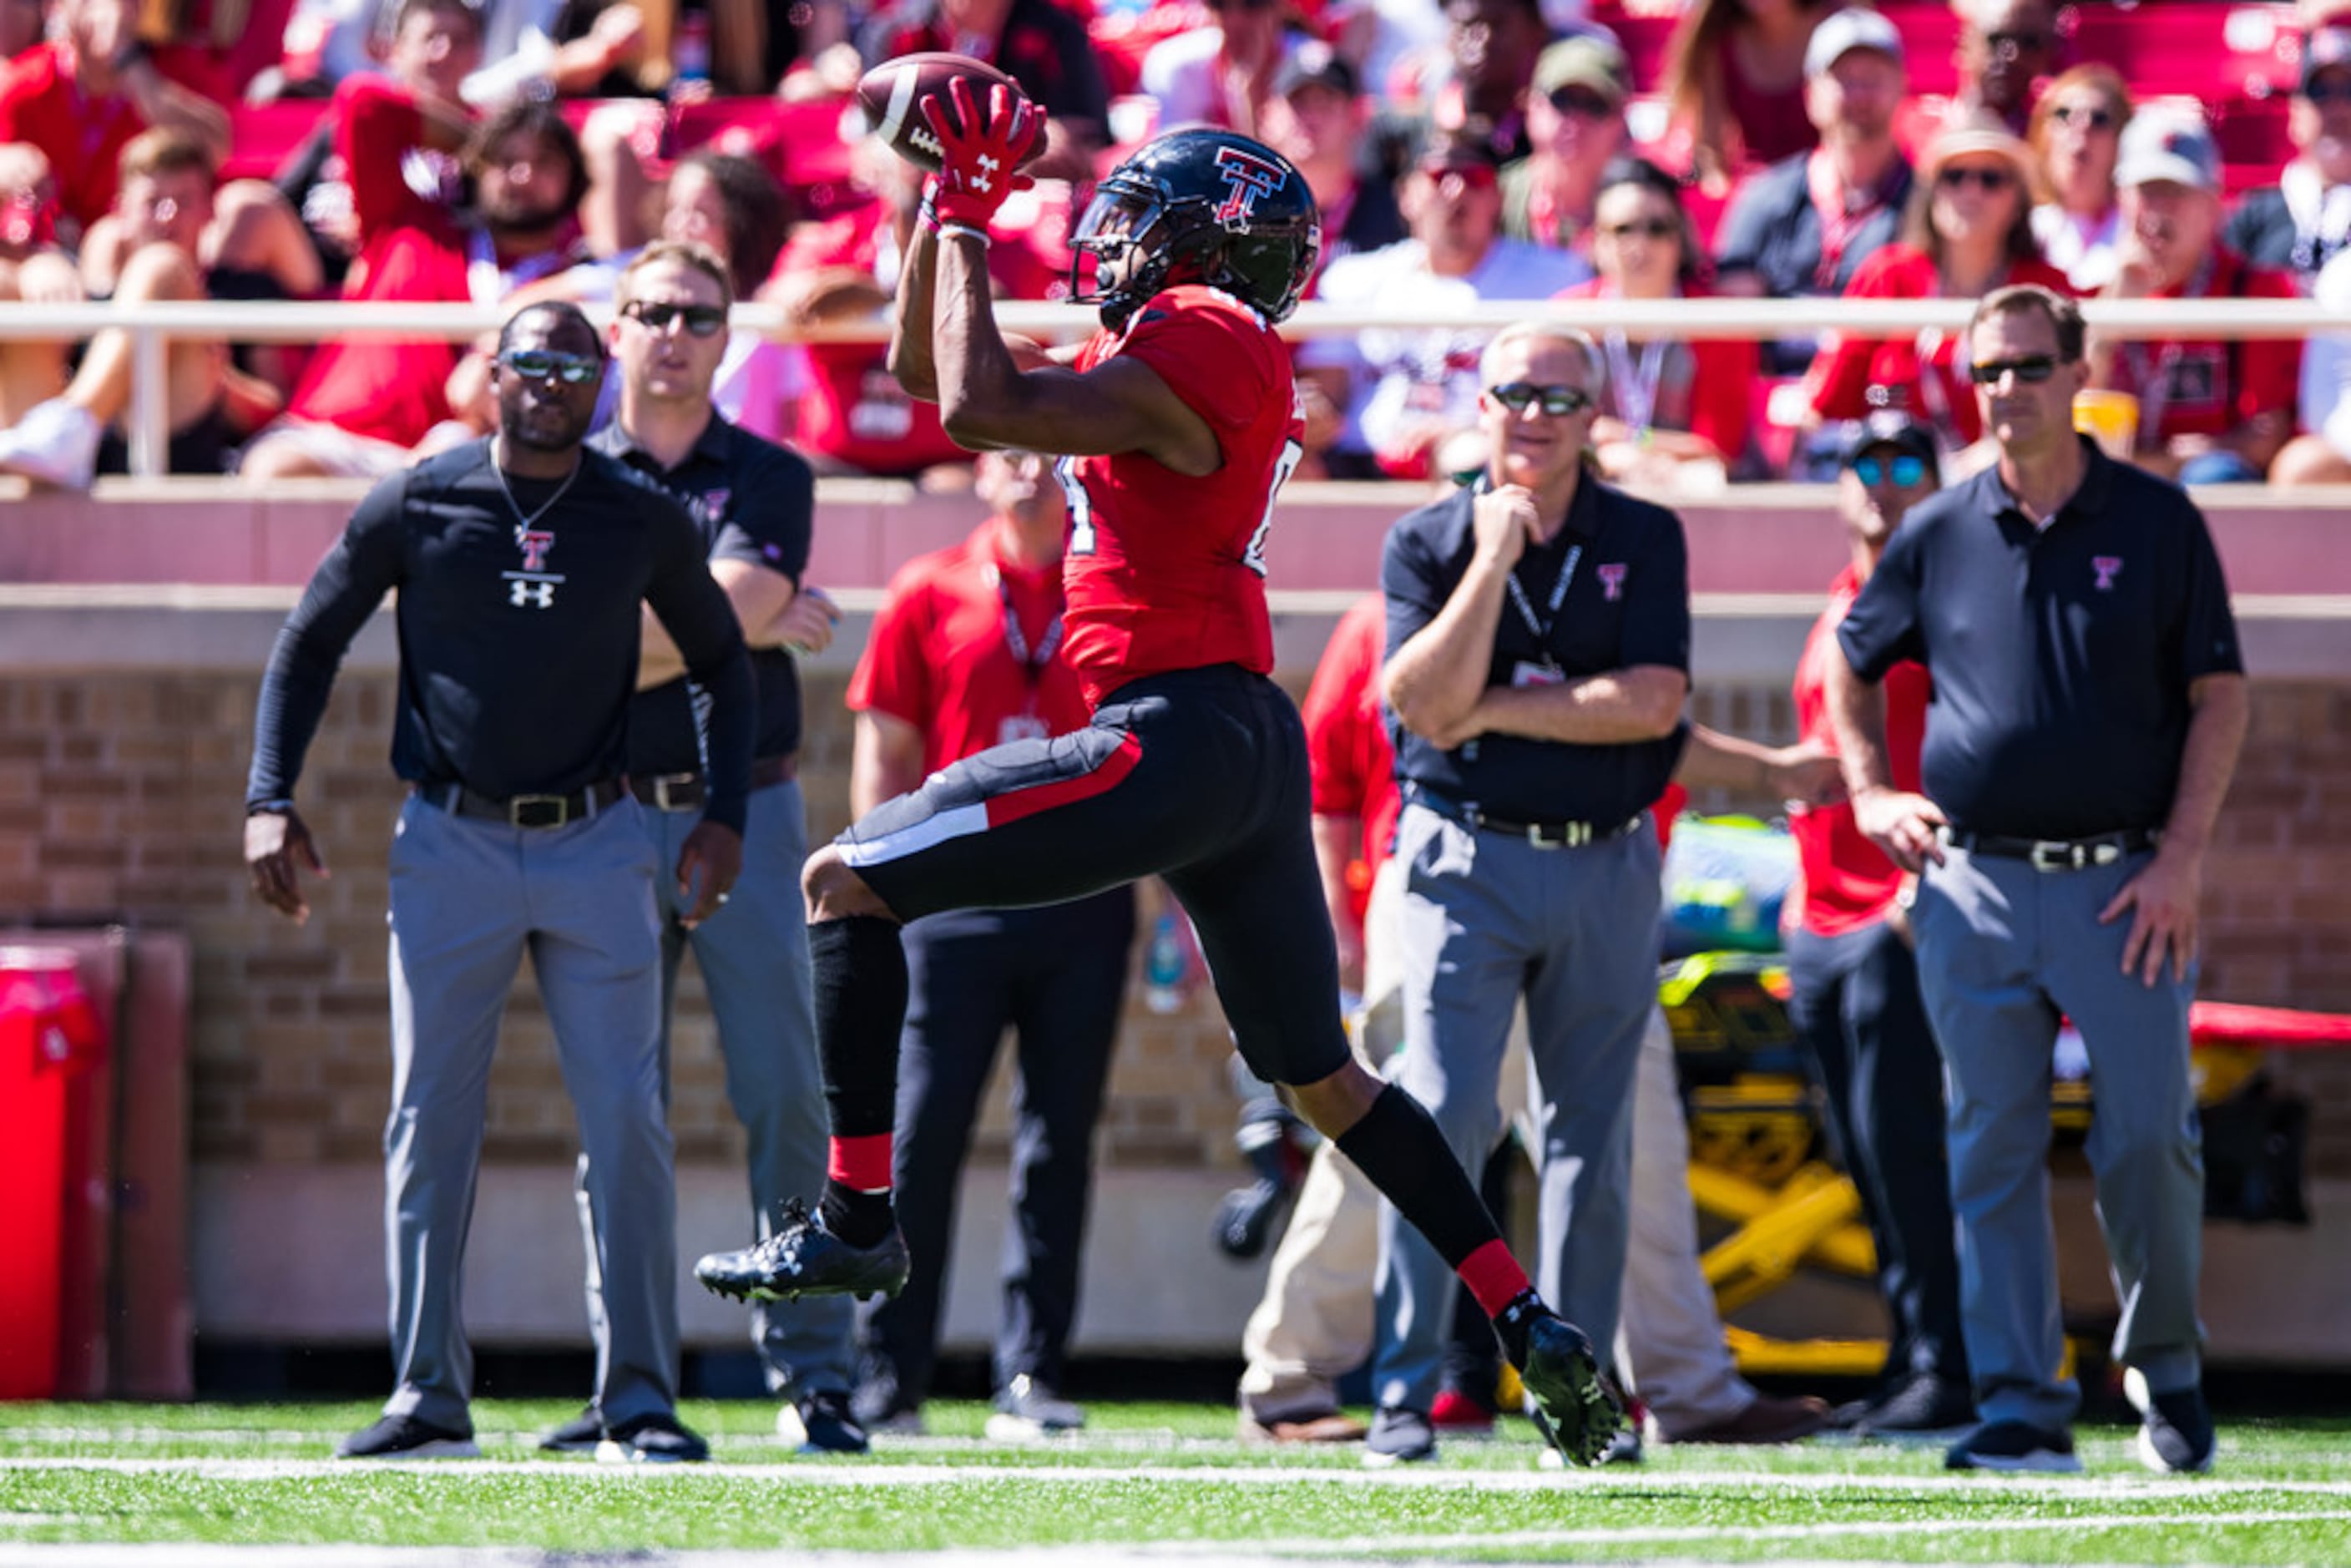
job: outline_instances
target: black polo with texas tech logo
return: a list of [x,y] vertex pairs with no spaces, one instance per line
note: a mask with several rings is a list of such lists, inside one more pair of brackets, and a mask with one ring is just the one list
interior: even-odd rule
[[390,590],[396,590],[402,687],[391,761],[399,777],[427,788],[460,784],[481,796],[566,795],[622,776],[640,647],[640,604],[651,604],[693,670],[747,680],[733,702],[713,702],[709,818],[741,831],[751,751],[751,698],[737,620],[706,566],[703,535],[681,503],[611,456],[586,447],[569,477],[545,481],[499,474],[487,439],[441,455],[381,481],[360,506],[279,635],[263,686],[247,803],[289,799],[344,649]]

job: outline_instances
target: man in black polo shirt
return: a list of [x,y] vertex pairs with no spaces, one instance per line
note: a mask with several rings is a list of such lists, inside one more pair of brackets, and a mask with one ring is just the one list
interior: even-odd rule
[[[1388,652],[1383,676],[1405,800],[1395,852],[1405,876],[1401,932],[1405,1045],[1395,1081],[1428,1106],[1464,1166],[1479,1167],[1500,1133],[1496,1092],[1513,1011],[1523,995],[1542,1110],[1539,1289],[1604,1345],[1614,1339],[1626,1251],[1633,1078],[1654,1000],[1661,855],[1648,810],[1666,788],[1681,747],[1690,631],[1684,536],[1675,515],[1613,490],[1583,471],[1602,372],[1598,351],[1582,333],[1522,322],[1500,332],[1482,359],[1479,423],[1489,448],[1480,482],[1405,517],[1390,531],[1383,565]],[[1426,1458],[1453,1291],[1441,1260],[1384,1205],[1378,1291],[1385,1337],[1373,1364],[1377,1415],[1367,1443],[1374,1462]]]
[[[1913,509],[1838,632],[1845,659],[1830,661],[1829,700],[1859,825],[1907,870],[1924,870],[1913,914],[1922,989],[1948,1068],[1950,1179],[1960,1240],[1963,1330],[1982,1425],[1947,1453],[1951,1469],[2078,1469],[2070,1431],[2080,1392],[2058,1372],[2064,1352],[2046,1179],[2051,1060],[2062,1014],[2080,1030],[2092,1061],[2097,1115],[2088,1148],[2122,1312],[2112,1351],[2143,1418],[2138,1456],[2159,1471],[2208,1468],[2215,1437],[2200,1390],[2200,1328],[2196,1313],[2203,1184],[2187,1020],[2195,981],[2201,862],[2244,734],[2248,698],[2226,587],[2204,519],[2178,487],[2107,457],[2072,430],[2070,402],[2088,379],[2078,308],[2047,290],[2020,286],[1985,298],[1967,338],[1984,423],[2000,445],[1999,465]],[[1919,795],[1891,788],[1879,706],[1866,691],[1901,660],[1917,660],[1932,677]]]
[[[498,1019],[520,956],[530,952],[588,1151],[607,1331],[599,1348],[596,1396],[611,1458],[700,1459],[708,1450],[674,1415],[678,1353],[673,1147],[661,1095],[656,874],[692,887],[697,920],[718,909],[739,868],[756,700],[741,636],[685,508],[604,455],[582,448],[603,370],[595,330],[573,306],[533,305],[507,321],[493,375],[503,430],[387,478],[368,494],[279,634],[261,686],[244,841],[256,894],[294,920],[308,918],[298,871],[325,869],[290,797],[345,649],[389,591],[397,589],[402,695],[392,744],[393,770],[413,785],[391,852],[392,1108],[386,1134],[388,1260],[396,1387],[381,1421],[340,1444],[339,1458],[472,1456],[471,1359],[459,1315],[459,1273],[473,1203]],[[640,604],[653,605],[707,696],[708,800],[670,871],[659,866],[624,779],[630,697],[637,682]]]
[[[610,340],[621,383],[616,420],[589,443],[679,497],[697,524],[712,570],[746,632],[758,686],[758,717],[744,863],[725,910],[697,921],[689,889],[662,885],[662,1058],[666,1098],[671,1021],[680,961],[692,946],[716,1026],[730,1103],[745,1128],[755,1235],[765,1238],[789,1197],[821,1184],[827,1133],[816,1050],[799,867],[805,854],[805,812],[795,768],[802,720],[793,644],[820,650],[838,613],[819,591],[799,589],[810,547],[814,475],[802,458],[731,424],[712,406],[713,380],[727,347],[731,282],[725,262],[704,246],[666,241],[648,246],[619,277]],[[644,615],[639,690],[629,713],[628,769],[659,864],[674,860],[707,796],[690,682],[676,644],[651,612]],[[868,1442],[848,1413],[853,1363],[852,1302],[824,1297],[791,1306],[755,1304],[751,1322],[770,1391],[788,1396],[778,1429],[807,1450],[863,1453]],[[590,1331],[602,1337],[589,1162],[581,1158],[579,1191],[588,1255]],[[601,1436],[594,1406],[543,1436],[542,1448],[592,1450]]]

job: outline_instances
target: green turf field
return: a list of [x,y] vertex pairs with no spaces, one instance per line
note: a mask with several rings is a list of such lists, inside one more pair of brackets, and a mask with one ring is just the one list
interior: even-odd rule
[[483,1460],[363,1467],[329,1461],[332,1441],[375,1416],[363,1405],[0,1406],[0,1560],[69,1563],[89,1554],[27,1552],[37,1543],[363,1543],[622,1554],[697,1551],[1003,1552],[1053,1545],[1086,1560],[1645,1561],[2094,1563],[2351,1563],[2351,1419],[2222,1422],[2219,1468],[2210,1478],[2157,1478],[2137,1467],[2125,1427],[2085,1427],[2082,1478],[1949,1476],[1938,1449],[1810,1444],[1782,1449],[1660,1448],[1642,1466],[1570,1474],[1541,1469],[1531,1427],[1513,1420],[1493,1442],[1450,1441],[1435,1465],[1369,1472],[1351,1450],[1276,1452],[1233,1442],[1229,1412],[1194,1405],[1097,1405],[1081,1438],[1026,1448],[987,1443],[980,1405],[934,1402],[927,1437],[883,1438],[866,1460],[799,1458],[773,1435],[771,1406],[688,1402],[680,1414],[714,1441],[715,1462],[698,1467],[626,1467],[536,1453],[529,1434],[575,1412],[576,1405],[486,1401],[475,1406]]

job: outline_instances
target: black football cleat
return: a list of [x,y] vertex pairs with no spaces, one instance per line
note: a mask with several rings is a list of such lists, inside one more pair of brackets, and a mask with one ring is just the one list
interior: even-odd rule
[[1528,1322],[1526,1359],[1520,1374],[1530,1400],[1530,1414],[1544,1437],[1570,1466],[1592,1466],[1604,1462],[1625,1419],[1621,1405],[1604,1378],[1589,1339],[1577,1328],[1547,1311]]
[[705,1256],[695,1266],[695,1276],[706,1289],[726,1297],[767,1301],[796,1299],[804,1294],[854,1294],[862,1300],[897,1294],[909,1278],[909,1256],[903,1237],[894,1225],[879,1243],[870,1248],[852,1247],[826,1229],[819,1214],[811,1214],[799,1199],[788,1200],[778,1229],[749,1249]]

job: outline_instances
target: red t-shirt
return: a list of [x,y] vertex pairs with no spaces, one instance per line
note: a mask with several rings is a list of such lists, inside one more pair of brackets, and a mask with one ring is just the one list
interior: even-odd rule
[[[1653,365],[1655,373],[1648,390],[1652,402],[1646,423],[1656,429],[1688,432],[1709,442],[1727,464],[1735,464],[1745,450],[1750,431],[1751,397],[1759,361],[1757,344],[1751,340],[1698,340],[1686,342],[1625,343],[1621,371],[1613,344],[1604,399],[1606,409],[1616,417],[1633,422],[1620,382],[1643,379]],[[1554,298],[1568,299],[1619,298],[1616,288],[1595,277],[1562,291]],[[1704,298],[1711,292],[1699,285],[1685,288],[1687,298]]]
[[1235,298],[1200,285],[1163,290],[1137,313],[1123,334],[1100,330],[1084,347],[1076,364],[1083,373],[1119,355],[1144,362],[1212,428],[1222,448],[1222,465],[1206,476],[1181,476],[1141,452],[1063,459],[1058,469],[1071,505],[1071,537],[1064,569],[1069,604],[1069,656],[1094,703],[1134,679],[1154,674],[1232,663],[1261,674],[1272,670],[1273,650],[1261,552],[1276,491],[1301,457],[1302,431],[1288,352],[1270,324]]
[[1362,826],[1361,859],[1348,870],[1355,915],[1360,924],[1374,878],[1390,853],[1401,801],[1378,678],[1384,650],[1384,603],[1376,592],[1356,601],[1340,619],[1320,660],[1301,709],[1310,747],[1311,809],[1318,816],[1360,816]]
[[[1012,564],[1003,543],[1008,523],[991,517],[956,547],[918,557],[896,572],[849,687],[846,706],[852,711],[885,713],[914,726],[925,734],[925,769],[931,772],[1019,734],[1050,735],[1073,732],[1089,721],[1090,705],[1063,656],[1055,630],[1063,609],[1060,568],[1030,570]],[[1007,632],[1009,616],[1029,659],[1024,664]]]
[[[2139,400],[2138,444],[2143,450],[2159,447],[2169,437],[2181,434],[2219,435],[2272,411],[2293,414],[2298,402],[2302,345],[2299,339],[2253,340],[2236,341],[2130,341],[2120,345],[2115,360],[2113,389],[2136,394]],[[2292,275],[2282,269],[2253,266],[2229,250],[2216,246],[2210,275],[2199,288],[2195,284],[2157,291],[2156,298],[2294,298],[2300,292]]]
[[[1791,827],[1799,851],[1799,877],[1786,902],[1789,922],[1823,937],[1838,936],[1882,917],[1899,888],[1903,873],[1859,830],[1849,800],[1792,812]],[[1829,660],[1844,657],[1835,633],[1863,586],[1856,570],[1849,565],[1831,585],[1828,602],[1811,632],[1795,674],[1792,694],[1801,737],[1836,755],[1836,742],[1824,695]],[[1895,789],[1910,791],[1920,789],[1920,758],[1930,680],[1923,665],[1907,661],[1895,666],[1885,678],[1886,756]]]
[[[343,81],[335,97],[336,146],[349,171],[361,244],[343,287],[345,300],[460,303],[472,298],[464,239],[448,207],[411,189],[403,170],[406,159],[423,141],[423,118],[407,90],[381,77],[359,76]],[[288,402],[289,415],[412,447],[437,423],[449,417],[444,386],[460,356],[457,343],[356,337],[327,339],[312,356]]]
[[[1858,419],[1872,412],[1865,393],[1874,385],[1898,391],[1911,417],[1934,426],[1963,446],[1981,437],[1980,416],[1963,359],[1963,333],[1923,332],[1914,339],[1881,340],[1839,334],[1833,350],[1817,359],[1812,407],[1824,419]],[[1844,293],[1847,298],[1930,298],[1942,294],[1934,261],[1923,250],[1898,243],[1884,246],[1859,266]],[[2062,272],[2037,258],[2011,261],[2005,283],[2043,285],[2069,298],[2077,292]]]
[[60,209],[86,228],[109,212],[117,195],[120,157],[127,144],[149,127],[130,99],[118,95],[94,101],[88,99],[67,65],[61,45],[44,42],[0,67],[0,142],[22,142],[38,147],[47,156],[57,185]]

